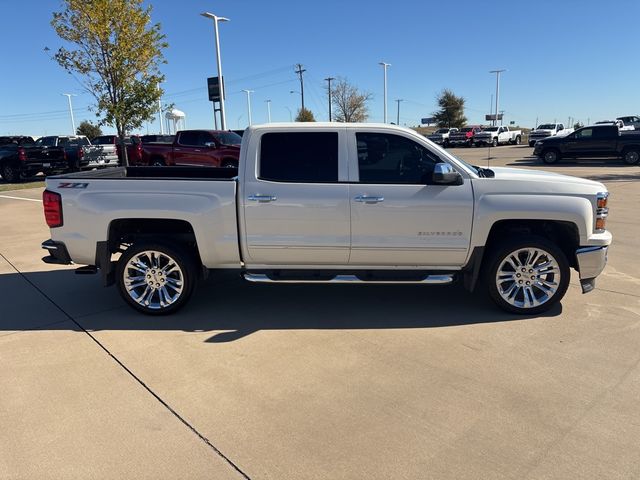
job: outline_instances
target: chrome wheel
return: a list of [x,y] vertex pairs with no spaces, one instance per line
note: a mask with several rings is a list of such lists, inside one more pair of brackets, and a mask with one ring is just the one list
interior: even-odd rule
[[148,250],[135,254],[124,266],[122,281],[126,292],[132,300],[145,309],[162,310],[176,303],[183,293],[185,278],[184,272],[177,261],[165,253],[152,250]]
[[561,272],[560,265],[555,257],[541,248],[522,248],[513,251],[504,257],[500,263],[496,272],[495,279],[497,291],[501,298],[510,305],[519,309],[531,309],[545,304],[555,296],[561,284]]

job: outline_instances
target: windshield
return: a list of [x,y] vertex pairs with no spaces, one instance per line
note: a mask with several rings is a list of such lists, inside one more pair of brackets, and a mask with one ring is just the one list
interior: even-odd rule
[[489,128],[485,128],[484,131],[492,132],[497,131],[498,131],[498,127],[487,127]]
[[460,132],[465,133],[472,131],[474,129],[471,127],[465,127],[460,130]]
[[538,125],[537,129],[550,130],[554,130],[556,127],[556,125],[554,124],[543,124],[539,126]]
[[242,137],[237,134],[233,132],[221,132],[216,135],[220,143],[224,145],[240,145],[242,141]]
[[449,132],[449,129],[447,128],[443,128],[438,130],[434,133],[439,134],[444,134]]

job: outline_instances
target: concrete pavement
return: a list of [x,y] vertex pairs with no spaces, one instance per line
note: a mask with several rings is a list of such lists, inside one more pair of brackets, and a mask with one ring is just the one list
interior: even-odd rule
[[[97,277],[75,276],[71,270],[41,264],[39,244],[47,235],[39,203],[0,197],[0,319],[0,383],[4,392],[0,397],[0,478],[205,478],[300,479],[405,478],[409,479],[638,478],[640,474],[640,429],[636,403],[640,395],[640,312],[637,205],[640,199],[640,168],[594,162],[564,163],[545,169],[603,180],[612,191],[609,224],[615,242],[595,292],[582,296],[575,275],[563,304],[543,317],[523,318],[500,312],[484,297],[469,295],[460,287],[261,286],[244,284],[233,276],[214,276],[197,290],[190,305],[175,316],[157,319],[141,316],[124,306],[114,289],[101,288]],[[542,168],[527,156],[528,147],[492,148],[489,164]],[[474,163],[486,162],[487,149],[461,149],[453,152]],[[21,191],[6,194],[37,199],[40,191]]]

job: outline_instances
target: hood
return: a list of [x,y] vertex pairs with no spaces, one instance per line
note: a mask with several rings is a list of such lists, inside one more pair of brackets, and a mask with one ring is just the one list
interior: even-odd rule
[[594,181],[582,178],[545,171],[537,170],[502,167],[495,167],[490,169],[495,173],[494,180],[502,180],[518,182],[521,181],[550,183],[577,186],[586,186],[597,189],[597,191],[607,191],[606,187],[601,183]]

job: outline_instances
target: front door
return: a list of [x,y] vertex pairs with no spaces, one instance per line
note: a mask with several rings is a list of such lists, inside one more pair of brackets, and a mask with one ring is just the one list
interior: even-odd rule
[[470,179],[464,179],[462,185],[436,185],[432,183],[432,175],[435,164],[444,161],[436,154],[411,138],[396,134],[369,132],[357,132],[356,140],[358,167],[358,181],[350,184],[352,246],[349,264],[358,265],[416,266],[429,267],[462,265],[466,259],[470,242],[473,208],[473,195]]
[[184,131],[179,133],[178,137],[178,141],[173,150],[174,160],[175,165],[188,166],[218,166],[211,164],[209,149],[211,148],[206,144],[214,141],[212,136],[208,132],[200,131]]
[[[599,127],[591,128],[587,127],[579,130],[568,136],[565,151],[568,156],[585,157],[593,157],[606,156],[612,154],[612,142],[608,135],[610,129],[605,127]],[[616,133],[618,128],[614,127]]]
[[268,132],[262,135],[259,142],[259,153],[255,170],[249,171],[253,163],[246,167],[242,201],[244,206],[244,225],[248,257],[245,261],[248,267],[260,265],[345,265],[348,261],[350,241],[349,187],[346,181],[346,159],[345,148],[339,148],[343,141],[344,129],[311,132],[299,131]]

